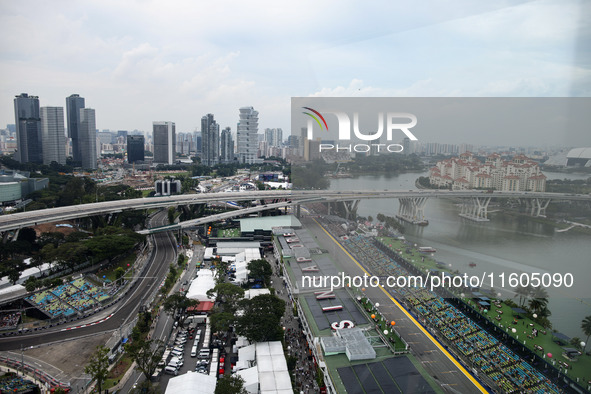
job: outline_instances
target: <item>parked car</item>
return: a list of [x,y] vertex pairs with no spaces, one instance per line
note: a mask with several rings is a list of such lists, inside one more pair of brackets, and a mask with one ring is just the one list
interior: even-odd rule
[[169,364],[175,364],[179,366],[177,367],[182,367],[180,366],[184,365],[184,361],[182,357],[172,357],[170,361],[169,360]]
[[169,365],[164,368],[164,372],[168,374],[175,375],[175,376],[178,375],[178,368]]

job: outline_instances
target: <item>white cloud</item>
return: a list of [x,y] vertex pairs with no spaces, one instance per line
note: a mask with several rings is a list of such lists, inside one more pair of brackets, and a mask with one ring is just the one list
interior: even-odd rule
[[387,1],[360,3],[352,0],[340,1],[283,3],[274,1],[239,2],[228,0],[200,3],[189,0],[139,0],[135,1],[91,0],[81,2],[25,0],[0,3],[0,25],[4,27],[0,40],[0,71],[4,81],[0,86],[0,124],[14,122],[12,98],[22,92],[40,95],[42,105],[63,105],[68,94],[80,92],[97,111],[97,125],[101,128],[150,130],[153,119],[174,120],[181,130],[193,129],[203,114],[213,112],[222,125],[236,126],[239,106],[252,105],[260,111],[261,127],[281,127],[289,131],[290,96],[366,96],[591,95],[590,71],[585,47],[574,45],[589,38],[589,21],[580,16],[589,11],[589,3],[564,0],[476,2],[469,0],[415,2]]

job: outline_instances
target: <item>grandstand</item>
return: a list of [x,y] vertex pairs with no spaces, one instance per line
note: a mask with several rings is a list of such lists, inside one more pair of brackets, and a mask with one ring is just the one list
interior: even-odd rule
[[[501,390],[507,393],[517,393],[525,391],[535,393],[562,393],[557,385],[499,341],[450,303],[439,295],[425,288],[407,287],[388,289],[391,294],[399,300],[403,299],[430,325],[437,328],[442,336],[455,347],[455,351],[475,366]],[[409,275],[408,271],[376,247],[369,238],[358,236],[341,236],[340,241],[373,275]],[[328,229],[335,229],[334,224]]]
[[40,291],[25,298],[25,300],[49,317],[68,317],[96,307],[103,301],[109,299],[110,295],[102,289],[94,285],[82,277],[77,279],[63,284],[47,290]]

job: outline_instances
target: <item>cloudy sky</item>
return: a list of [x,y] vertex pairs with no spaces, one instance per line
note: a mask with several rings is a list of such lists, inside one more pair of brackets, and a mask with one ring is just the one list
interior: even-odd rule
[[[102,0],[5,1],[0,1],[0,125],[14,122],[13,97],[22,92],[40,96],[41,106],[65,106],[65,97],[75,92],[86,98],[86,106],[96,109],[97,129],[151,130],[153,120],[171,120],[177,123],[177,131],[194,131],[205,113],[214,113],[221,126],[235,129],[240,106],[254,106],[260,113],[260,128],[280,127],[289,132],[291,96],[452,97],[536,97],[541,96],[578,97],[591,95],[591,2],[583,0],[501,1],[487,2],[469,0],[391,1],[302,1],[285,3],[280,1]],[[480,143],[476,140],[459,142]]]

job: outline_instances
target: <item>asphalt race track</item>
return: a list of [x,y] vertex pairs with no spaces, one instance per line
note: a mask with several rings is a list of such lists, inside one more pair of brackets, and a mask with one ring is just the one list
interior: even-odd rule
[[[0,350],[14,350],[27,347],[73,339],[117,329],[126,322],[132,320],[148,296],[153,294],[168,272],[170,263],[175,261],[176,255],[176,249],[175,238],[171,232],[154,234],[154,249],[144,275],[130,291],[128,295],[114,305],[90,317],[66,324],[59,325],[48,329],[28,334],[18,335],[0,339]],[[152,220],[152,226],[163,225],[167,220],[167,215],[165,211],[156,214]],[[65,331],[66,328],[79,326],[99,321],[112,314],[112,316],[100,323]]]

